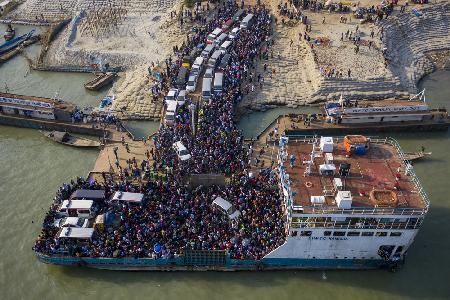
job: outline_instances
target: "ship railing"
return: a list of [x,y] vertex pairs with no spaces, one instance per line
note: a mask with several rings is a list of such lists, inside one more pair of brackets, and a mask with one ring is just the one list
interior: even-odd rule
[[[374,208],[375,212],[371,212],[370,209],[363,209],[363,212],[359,209],[343,210],[335,209],[332,213],[352,214],[357,213],[380,214],[413,214],[418,215],[425,214],[428,210],[430,202],[427,194],[414,171],[410,162],[406,158],[404,153],[398,141],[390,137],[383,138],[375,137],[370,137],[370,142],[377,144],[386,144],[392,146],[396,151],[404,166],[405,170],[407,169],[408,175],[416,190],[423,202],[425,207],[424,209],[402,208],[404,209],[394,208],[390,209],[386,208]],[[316,142],[318,137],[310,135],[289,135],[289,142],[298,142],[309,143],[311,144]],[[345,136],[334,136],[333,138],[336,143],[342,142]],[[331,213],[331,212],[317,212],[318,213]],[[325,209],[328,211],[329,208]]]
[[427,208],[420,209],[414,208],[374,208],[370,207],[364,208],[359,208],[343,209],[336,207],[302,206],[294,206],[292,210],[292,214],[320,214],[322,215],[327,214],[334,215],[332,214],[349,215],[423,215],[427,213]]
[[354,230],[369,229],[376,230],[374,229],[384,230],[382,229],[389,230],[417,229],[421,227],[422,221],[421,219],[418,219],[414,221],[402,222],[382,222],[371,224],[353,224],[349,223],[345,224],[339,224],[339,222],[292,222],[290,228],[312,228],[335,229],[350,229]]

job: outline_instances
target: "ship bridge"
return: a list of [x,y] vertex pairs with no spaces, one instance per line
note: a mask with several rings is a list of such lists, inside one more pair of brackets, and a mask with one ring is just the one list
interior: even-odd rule
[[429,205],[428,197],[416,176],[410,163],[406,160],[403,152],[395,140],[388,138],[384,139],[370,138],[359,135],[351,135],[343,137],[324,137],[298,136],[283,138],[280,142],[279,163],[281,186],[286,203],[288,218],[292,227],[325,227],[370,228],[385,227],[400,228],[417,228],[421,223],[423,215],[427,212]]

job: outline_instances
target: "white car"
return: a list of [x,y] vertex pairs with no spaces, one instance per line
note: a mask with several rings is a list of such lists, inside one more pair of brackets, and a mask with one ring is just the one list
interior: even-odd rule
[[196,90],[197,84],[197,76],[193,75],[190,75],[187,83],[186,90],[188,92],[194,92]]
[[239,27],[234,27],[236,28],[233,28],[229,35],[229,39],[232,40],[236,39],[238,37],[240,29]]
[[173,89],[170,89],[168,93],[165,98],[165,100],[170,101],[175,101],[179,91],[178,89],[171,88]]
[[66,227],[77,228],[88,228],[89,226],[89,219],[84,218],[72,217],[65,217],[67,218],[63,218],[55,219],[53,226],[60,228]]
[[214,201],[213,200],[212,205],[219,209],[221,212],[228,216],[230,220],[236,220],[241,215],[240,211],[235,209],[233,205],[229,202],[221,197],[216,197]]
[[173,144],[174,149],[176,152],[178,156],[178,157],[181,161],[185,161],[190,159],[191,157],[191,155],[186,148],[181,142],[182,141],[178,141]]

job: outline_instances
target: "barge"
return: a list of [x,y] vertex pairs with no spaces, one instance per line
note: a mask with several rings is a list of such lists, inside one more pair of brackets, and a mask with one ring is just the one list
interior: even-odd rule
[[92,80],[88,82],[84,85],[85,88],[92,91],[97,91],[108,85],[112,83],[117,76],[117,73],[112,72],[108,72],[106,73],[102,73],[98,75]]
[[338,103],[329,103],[323,106],[321,113],[311,114],[291,114],[281,115],[264,130],[258,137],[266,136],[267,139],[273,142],[274,138],[271,133],[276,128],[276,132],[283,133],[288,136],[295,135],[330,135],[380,133],[386,132],[423,131],[447,131],[450,124],[450,120],[448,112],[445,108],[432,109],[424,101],[398,100],[381,100],[379,101],[353,101],[345,104],[341,101]]
[[0,125],[29,128],[51,131],[65,131],[73,133],[92,135],[104,137],[105,130],[97,124],[92,123],[85,120],[83,115],[79,109],[73,104],[57,99],[22,95],[6,93],[0,93]]

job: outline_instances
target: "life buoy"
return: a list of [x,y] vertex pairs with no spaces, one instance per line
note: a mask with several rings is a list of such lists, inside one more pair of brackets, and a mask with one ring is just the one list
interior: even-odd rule
[[380,224],[380,222],[377,226],[377,229],[384,229],[385,225],[384,227],[384,224]]
[[305,183],[305,185],[307,188],[311,188],[313,186],[312,182],[308,181]]

